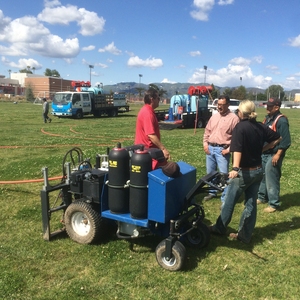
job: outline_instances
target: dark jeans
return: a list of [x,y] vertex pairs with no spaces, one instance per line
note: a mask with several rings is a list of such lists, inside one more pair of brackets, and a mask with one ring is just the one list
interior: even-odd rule
[[262,154],[262,164],[264,172],[264,175],[259,188],[258,195],[258,199],[262,202],[268,202],[270,206],[276,209],[280,206],[280,202],[279,198],[280,192],[280,186],[281,168],[284,157],[280,157],[276,166],[272,166],[272,158],[274,154]]
[[246,243],[249,243],[255,226],[256,221],[257,209],[257,202],[256,204],[258,189],[263,176],[262,168],[258,169],[249,171],[239,171],[239,177],[232,179],[230,183],[227,188],[224,205],[213,229],[221,234],[226,234],[228,224],[230,223],[234,209],[234,208],[240,197],[244,193],[245,195],[245,199],[244,203],[245,207],[240,219],[238,234],[239,239]]
[[48,112],[44,112],[43,114],[43,118],[45,123],[48,121],[46,120],[50,120],[50,119],[48,115]]

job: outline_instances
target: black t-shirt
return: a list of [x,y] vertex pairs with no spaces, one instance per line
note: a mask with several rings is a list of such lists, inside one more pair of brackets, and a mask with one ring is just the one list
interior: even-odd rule
[[272,130],[264,124],[254,121],[250,121],[247,119],[242,119],[236,126],[233,131],[232,136],[230,147],[230,152],[241,152],[242,154],[240,165],[239,167],[244,168],[254,167],[261,164],[261,159],[262,149],[265,142],[269,143],[280,138],[280,135]]

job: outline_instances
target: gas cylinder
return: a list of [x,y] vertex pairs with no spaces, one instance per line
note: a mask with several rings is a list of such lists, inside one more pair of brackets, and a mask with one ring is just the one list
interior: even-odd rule
[[138,150],[133,153],[131,158],[130,177],[129,202],[129,210],[132,218],[143,219],[147,218],[148,208],[148,174],[152,169],[152,160],[151,156],[149,152],[145,150]]
[[126,149],[122,148],[119,142],[118,145],[109,152],[108,161],[109,168],[108,175],[108,207],[112,213],[129,213],[129,187],[127,183],[129,179],[129,153]]

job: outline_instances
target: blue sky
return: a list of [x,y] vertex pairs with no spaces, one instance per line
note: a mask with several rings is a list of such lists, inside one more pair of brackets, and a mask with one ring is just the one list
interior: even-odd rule
[[[105,85],[121,82],[141,82],[145,84],[167,82],[171,83],[186,82],[193,84],[203,83],[205,75],[204,66],[207,66],[206,82],[221,86],[238,86],[266,88],[273,84],[280,84],[285,90],[300,89],[300,17],[299,0],[179,0],[103,0],[91,1],[63,0],[45,1],[41,0],[25,1],[0,1],[0,74],[8,76],[8,69],[15,73],[28,66],[35,67],[35,74],[43,74],[46,68],[56,69],[64,79],[88,81],[92,70],[92,83],[101,82]],[[89,70],[89,65],[94,65],[93,69]]]

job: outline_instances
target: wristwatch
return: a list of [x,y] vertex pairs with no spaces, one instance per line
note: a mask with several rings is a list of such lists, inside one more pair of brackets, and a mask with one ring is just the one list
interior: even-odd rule
[[240,168],[236,167],[233,167],[232,170],[238,172],[240,171]]

